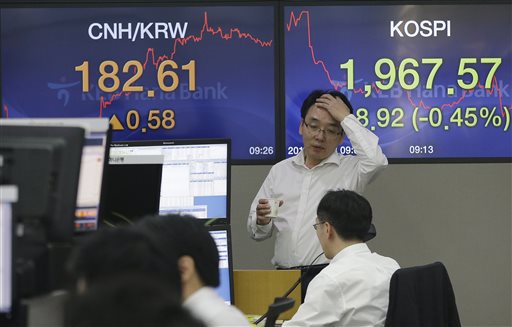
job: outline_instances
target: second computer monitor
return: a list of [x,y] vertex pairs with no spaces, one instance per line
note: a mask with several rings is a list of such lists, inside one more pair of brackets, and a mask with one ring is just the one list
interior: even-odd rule
[[109,161],[107,193],[105,201],[105,223],[112,225],[131,223],[145,215],[154,214],[168,214],[172,213],[189,214],[201,219],[210,219],[212,224],[229,224],[230,140],[226,139],[197,139],[193,140],[117,142],[111,144]]
[[223,300],[228,304],[234,304],[233,274],[232,252],[231,237],[229,225],[219,225],[217,226],[212,226],[208,227],[209,233],[215,241],[219,255],[219,266],[220,284],[216,289],[216,291]]

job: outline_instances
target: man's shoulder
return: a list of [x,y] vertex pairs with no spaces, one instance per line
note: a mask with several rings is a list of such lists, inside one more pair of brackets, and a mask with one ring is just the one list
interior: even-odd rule
[[213,288],[205,286],[191,296],[197,295],[201,297],[201,301],[192,303],[189,303],[185,306],[192,311],[195,316],[210,324],[212,326],[249,326],[249,324],[242,312],[235,307],[228,304],[221,298]]
[[331,264],[324,269],[326,274],[333,274],[337,275],[342,274],[355,274],[357,275],[364,271],[374,271],[377,266],[378,270],[387,271],[393,271],[399,268],[399,264],[393,258],[384,256],[374,252],[367,253],[350,256]]
[[212,305],[215,302],[217,320],[219,324],[219,326],[223,325],[230,326],[247,326],[249,325],[248,321],[242,312],[236,307],[228,304],[215,292],[215,301],[212,301]]
[[397,261],[393,258],[385,256],[379,255],[377,254],[379,257],[383,266],[384,265],[389,268],[387,269],[394,270],[401,268]]

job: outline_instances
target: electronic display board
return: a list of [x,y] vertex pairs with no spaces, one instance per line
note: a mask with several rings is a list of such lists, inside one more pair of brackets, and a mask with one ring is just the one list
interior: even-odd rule
[[[360,122],[378,136],[383,151],[392,162],[434,161],[457,162],[480,161],[510,161],[512,156],[511,115],[512,69],[511,65],[512,47],[512,3],[406,4],[375,2],[368,4],[340,3],[325,5],[308,2],[312,5],[286,5],[283,9],[285,114],[286,133],[285,148],[287,157],[299,153],[303,141],[297,130],[301,122],[300,109],[303,100],[312,89],[336,89],[348,95]],[[346,138],[338,150],[343,154],[355,154]]]
[[1,84],[2,117],[6,118],[17,117],[109,117],[113,128],[112,141],[132,141],[158,139],[226,138],[232,140],[232,158],[237,162],[271,162],[276,160],[276,77],[276,6],[272,4],[243,4],[201,6],[197,5],[152,3],[141,6],[93,4],[81,7],[63,3],[60,7],[22,6],[0,8]]
[[[512,5],[508,1],[432,3],[327,1],[221,2],[190,2],[130,4],[100,4],[95,2],[80,7],[62,1],[59,5],[4,5],[0,8],[1,84],[2,117],[112,117],[113,141],[209,138],[231,138],[233,163],[271,163],[299,152],[303,143],[298,132],[300,121],[299,109],[303,99],[311,89],[336,89],[347,94],[354,105],[358,119],[378,136],[384,152],[392,162],[510,162],[512,157],[511,108]],[[342,154],[355,154],[346,139],[339,150]]]

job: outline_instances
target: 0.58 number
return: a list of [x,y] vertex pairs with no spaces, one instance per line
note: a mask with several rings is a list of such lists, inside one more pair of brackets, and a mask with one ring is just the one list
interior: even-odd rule
[[[152,130],[157,130],[161,128],[166,129],[171,129],[175,127],[175,112],[171,109],[160,110],[158,109],[153,109],[148,111],[147,127]],[[136,109],[132,109],[127,112],[126,117],[126,127],[131,130],[136,130],[139,128],[141,119],[140,114]]]

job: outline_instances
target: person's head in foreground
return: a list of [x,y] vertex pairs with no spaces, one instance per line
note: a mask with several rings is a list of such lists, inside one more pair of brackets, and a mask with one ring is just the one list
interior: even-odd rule
[[124,274],[99,281],[92,285],[81,293],[72,293],[65,305],[64,327],[138,327],[142,326],[153,327],[202,327],[206,325],[192,316],[180,303],[173,294],[174,290],[160,280],[151,278],[144,274]]

